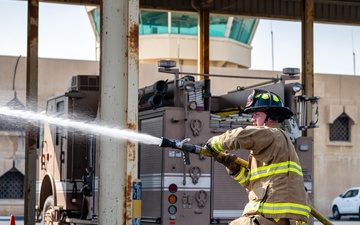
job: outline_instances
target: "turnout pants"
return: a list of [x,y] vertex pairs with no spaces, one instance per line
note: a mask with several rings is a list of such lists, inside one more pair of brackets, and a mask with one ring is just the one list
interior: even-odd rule
[[230,222],[229,225],[307,225],[307,222],[303,221],[296,220],[290,219],[281,219],[277,222],[273,219],[266,218],[260,215],[253,215],[249,216],[243,216]]

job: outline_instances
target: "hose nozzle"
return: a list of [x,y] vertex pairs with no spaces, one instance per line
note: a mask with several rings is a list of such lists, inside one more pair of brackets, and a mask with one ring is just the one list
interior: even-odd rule
[[166,138],[162,138],[162,141],[160,145],[158,146],[162,147],[177,148],[176,146],[177,146],[176,144],[177,140],[171,140]]
[[177,140],[173,140],[164,138],[162,138],[162,143],[158,146],[162,147],[166,147],[183,150],[184,152],[188,152],[198,154],[200,154],[201,147],[193,144],[187,144],[188,141],[190,141],[190,138],[185,138],[185,139],[181,141]]
[[193,144],[187,144],[186,142],[190,141],[190,138],[185,138],[185,139],[181,141],[177,140],[173,140],[164,138],[162,138],[162,141],[160,145],[158,146],[163,147],[168,147],[170,148],[182,150],[184,153],[185,160],[186,164],[190,164],[189,157],[189,153],[200,154],[201,154],[201,147]]

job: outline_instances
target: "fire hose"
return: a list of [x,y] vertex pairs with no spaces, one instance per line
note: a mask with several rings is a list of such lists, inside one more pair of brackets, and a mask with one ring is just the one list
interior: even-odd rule
[[[204,155],[209,157],[213,157],[215,155],[205,148],[194,144],[190,144],[186,143],[191,139],[187,138],[181,141],[162,138],[162,143],[158,146],[163,147],[167,147],[182,150],[184,154],[184,160],[185,164],[189,165],[190,163],[190,158],[189,154],[191,153],[195,154]],[[324,225],[335,225],[331,222],[324,216],[314,208],[310,206],[309,206],[311,210],[311,215],[313,216]],[[241,166],[247,168],[249,163],[245,160],[238,157],[234,162]],[[221,152],[220,152],[215,156],[221,158],[225,156],[225,154]]]

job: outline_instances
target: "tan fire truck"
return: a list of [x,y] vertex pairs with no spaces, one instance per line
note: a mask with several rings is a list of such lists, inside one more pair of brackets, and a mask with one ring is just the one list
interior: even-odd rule
[[[303,87],[299,82],[298,69],[286,68],[280,77],[259,79],[268,79],[271,84],[263,85],[264,83],[247,88],[242,86],[224,95],[212,96],[210,91],[211,76],[220,76],[226,79],[226,75],[202,75],[210,78],[199,80],[199,75],[180,72],[171,61],[160,61],[159,72],[168,73],[170,79],[157,81],[152,85],[139,89],[139,132],[186,142],[201,146],[212,136],[237,127],[249,125],[251,117],[242,111],[248,95],[254,87],[275,92],[284,100],[286,106],[290,107],[295,114],[294,118],[284,122],[284,128],[289,134],[295,146],[302,163],[306,188],[311,194],[312,178],[312,139],[300,135],[302,130],[316,127],[318,98],[296,94]],[[142,209],[141,224],[175,224],[179,225],[198,224],[225,224],[229,221],[240,216],[247,201],[247,192],[228,176],[223,166],[217,163],[211,158],[186,152],[180,149],[162,147],[153,145],[139,144],[139,176],[142,186]],[[38,157],[36,199],[37,220],[47,224],[97,224],[97,188],[98,184],[97,169],[97,136],[71,127],[44,124],[41,128],[39,141],[40,147]],[[97,117],[99,98],[99,76],[78,75],[73,77],[69,83],[69,92],[49,98],[46,113],[52,116],[84,122],[94,122]],[[310,120],[306,119],[306,107],[312,107],[312,116]],[[247,159],[248,151],[236,151],[239,157]],[[246,79],[249,77],[235,77],[241,79]]]

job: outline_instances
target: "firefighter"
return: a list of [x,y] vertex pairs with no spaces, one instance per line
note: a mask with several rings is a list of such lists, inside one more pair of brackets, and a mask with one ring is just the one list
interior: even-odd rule
[[[230,222],[229,225],[306,225],[310,215],[311,209],[309,205],[308,197],[304,187],[303,174],[299,159],[292,143],[287,134],[280,127],[281,123],[286,119],[292,118],[293,114],[291,110],[283,105],[281,98],[274,93],[267,91],[256,89],[249,96],[244,111],[253,114],[252,120],[253,126],[229,130],[221,135],[212,137],[205,146],[210,151],[215,155],[219,152],[225,152],[225,157],[215,159],[225,166],[229,174],[235,180],[247,190],[249,201],[245,207],[241,217]],[[226,150],[238,150],[240,149],[250,150],[249,163],[247,169],[233,162],[238,156],[226,152]]]

